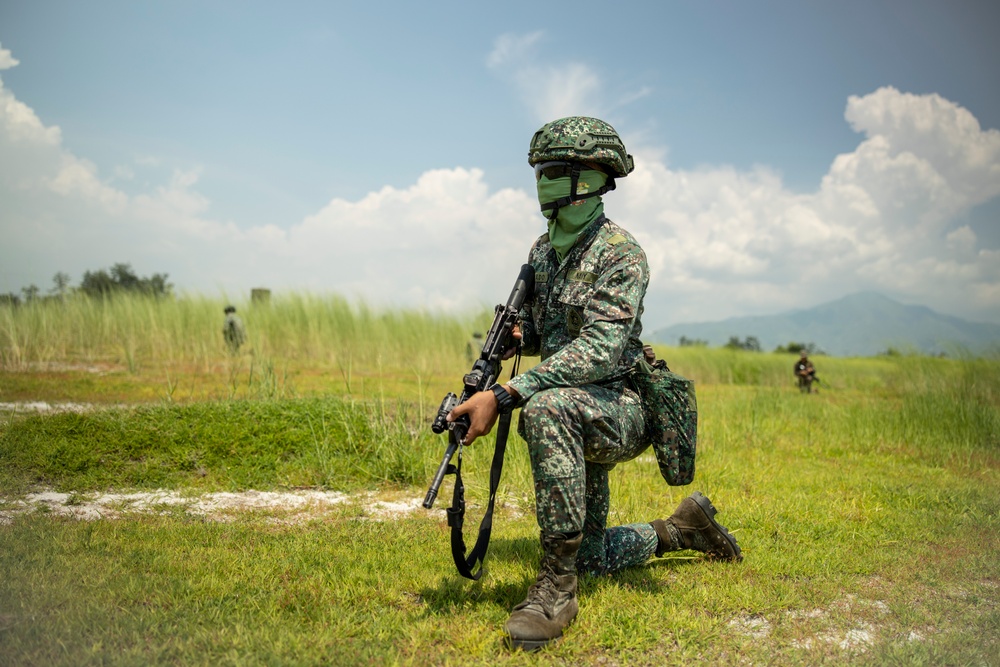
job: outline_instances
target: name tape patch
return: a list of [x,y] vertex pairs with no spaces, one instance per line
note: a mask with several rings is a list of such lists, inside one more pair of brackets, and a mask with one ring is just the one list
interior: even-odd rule
[[594,283],[597,277],[597,274],[590,272],[577,269],[568,270],[567,277],[569,281],[586,283],[589,284]]

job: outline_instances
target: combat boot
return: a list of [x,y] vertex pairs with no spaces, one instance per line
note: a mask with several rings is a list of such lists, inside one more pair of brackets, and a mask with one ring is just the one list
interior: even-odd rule
[[576,556],[582,541],[582,532],[571,539],[560,533],[541,534],[542,554],[540,569],[536,579],[528,591],[526,599],[515,607],[505,626],[510,647],[534,651],[561,637],[563,629],[577,616],[578,606],[576,597],[577,583]]
[[651,523],[658,537],[657,556],[662,556],[666,552],[687,549],[693,549],[707,554],[710,558],[738,561],[742,560],[741,551],[734,536],[714,518],[717,511],[709,499],[697,490],[690,496],[684,499],[672,515],[667,520],[656,520]]

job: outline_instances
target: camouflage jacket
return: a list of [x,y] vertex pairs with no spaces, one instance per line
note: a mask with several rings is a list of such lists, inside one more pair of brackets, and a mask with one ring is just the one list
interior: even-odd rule
[[542,362],[508,382],[525,399],[544,389],[613,381],[627,375],[642,352],[641,317],[649,273],[645,254],[632,235],[601,215],[583,234],[560,264],[546,234],[535,241],[528,260],[535,270],[535,293],[521,313],[522,352],[529,356],[540,355]]
[[241,346],[246,340],[246,331],[239,317],[234,314],[230,313],[225,316],[223,331],[224,338],[227,343],[234,346]]

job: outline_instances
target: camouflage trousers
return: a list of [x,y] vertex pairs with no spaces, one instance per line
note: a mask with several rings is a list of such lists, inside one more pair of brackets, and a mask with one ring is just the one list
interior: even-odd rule
[[649,522],[606,528],[610,504],[608,473],[618,463],[634,459],[648,447],[643,436],[644,424],[640,399],[633,391],[618,384],[608,387],[594,385],[544,390],[533,395],[522,408],[518,429],[528,445],[535,486],[537,519],[542,533],[583,531],[583,539],[576,564],[582,572],[605,574],[644,563],[654,555],[657,545],[657,535]]

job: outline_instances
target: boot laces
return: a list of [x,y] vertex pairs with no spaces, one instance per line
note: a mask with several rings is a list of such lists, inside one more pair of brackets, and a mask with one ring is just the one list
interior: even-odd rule
[[525,600],[514,609],[530,609],[549,616],[558,598],[559,588],[557,577],[552,569],[543,566],[534,582],[529,589]]

